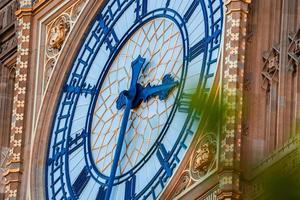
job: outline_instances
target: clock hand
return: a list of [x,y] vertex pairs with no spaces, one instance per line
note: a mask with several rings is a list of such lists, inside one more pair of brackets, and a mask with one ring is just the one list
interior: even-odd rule
[[125,104],[125,109],[123,117],[119,135],[116,148],[113,162],[112,166],[109,180],[107,185],[108,185],[105,197],[105,200],[109,200],[114,182],[118,165],[124,140],[131,109],[132,107],[133,100],[134,100],[137,93],[137,82],[142,68],[145,62],[145,59],[140,56],[135,60],[133,61],[131,66],[132,68],[132,77],[130,86],[129,90],[122,91],[119,96],[117,100],[117,108],[118,110],[122,109]]
[[130,97],[133,99],[134,99],[137,93],[137,82],[142,68],[146,60],[139,55],[137,59],[132,62],[132,77],[130,86],[129,90],[125,90],[121,92],[117,100],[116,105],[118,110],[121,110],[126,104],[126,96]]
[[127,100],[126,105],[123,117],[119,135],[116,148],[113,162],[109,179],[108,184],[107,190],[105,196],[105,200],[109,200],[111,194],[114,181],[116,174],[117,169],[119,160],[120,158],[121,152],[126,131],[130,113],[131,111],[132,101],[128,99]]
[[146,101],[150,98],[154,96],[159,96],[160,101],[161,100],[165,100],[173,89],[177,86],[178,86],[179,82],[174,80],[171,76],[172,75],[168,74],[164,76],[164,77],[161,85],[156,86],[152,86],[149,84],[145,87],[144,87],[139,84],[138,85],[138,90],[136,98],[135,98],[132,106],[135,108],[139,106],[142,101]]

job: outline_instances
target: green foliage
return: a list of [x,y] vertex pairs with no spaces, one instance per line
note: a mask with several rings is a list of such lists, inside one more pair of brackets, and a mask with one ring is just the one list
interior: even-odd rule
[[227,104],[222,101],[221,96],[218,91],[219,90],[213,90],[212,89],[210,93],[204,90],[200,90],[194,94],[192,98],[191,105],[190,105],[197,113],[201,117],[205,124],[203,127],[205,132],[209,132],[218,133],[220,129],[222,129],[225,124],[225,120],[227,109]]
[[293,176],[280,172],[280,170],[277,170],[273,172],[269,172],[267,176],[264,178],[263,183],[264,191],[267,198],[267,199],[278,200],[299,200],[300,198],[300,187],[299,176],[294,174]]

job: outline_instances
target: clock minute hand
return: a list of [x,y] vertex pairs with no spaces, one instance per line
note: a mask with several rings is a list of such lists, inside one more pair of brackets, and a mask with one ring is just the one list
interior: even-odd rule
[[131,110],[131,106],[132,102],[128,99],[128,101],[127,101],[124,113],[121,126],[119,135],[116,148],[113,162],[109,179],[107,189],[105,196],[105,200],[109,200],[111,195],[112,189],[114,183],[115,175],[116,177],[116,172],[118,165],[121,153],[122,147],[123,145],[128,122]]
[[131,66],[132,68],[132,77],[131,84],[129,90],[122,91],[119,96],[116,103],[117,103],[117,109],[121,110],[124,106],[125,104],[125,109],[120,130],[116,148],[113,162],[109,179],[107,185],[107,190],[105,196],[105,200],[109,200],[111,195],[113,185],[121,153],[127,128],[127,126],[133,102],[136,96],[137,92],[137,82],[142,68],[145,62],[145,59],[140,56],[135,60],[133,61]]

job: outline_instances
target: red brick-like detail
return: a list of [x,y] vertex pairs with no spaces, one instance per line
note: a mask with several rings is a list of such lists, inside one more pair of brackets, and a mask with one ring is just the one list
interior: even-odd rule
[[11,127],[10,147],[9,154],[9,160],[7,164],[7,171],[5,174],[6,179],[5,194],[5,199],[9,200],[18,199],[18,193],[21,179],[22,171],[22,155],[24,132],[25,116],[25,109],[26,95],[27,87],[26,89],[27,82],[28,64],[30,51],[29,49],[30,25],[31,15],[20,15],[18,18],[18,25],[17,29],[18,39],[18,43],[16,71],[16,78],[14,90],[13,111],[12,115],[13,115]]
[[228,106],[226,119],[224,129],[222,132],[220,158],[220,171],[219,178],[220,188],[218,192],[218,199],[240,199],[240,180],[239,176],[240,166],[241,142],[242,126],[243,87],[245,58],[246,32],[248,9],[249,0],[227,0],[225,3],[227,10],[225,20],[225,36],[224,40],[225,42],[224,46],[223,77],[222,81],[223,93],[223,99]]

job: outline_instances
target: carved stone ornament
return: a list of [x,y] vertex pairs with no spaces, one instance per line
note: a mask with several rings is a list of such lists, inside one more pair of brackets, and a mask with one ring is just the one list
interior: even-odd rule
[[263,57],[264,63],[263,67],[262,72],[261,71],[263,81],[262,86],[263,89],[268,90],[270,89],[270,85],[271,85],[275,82],[277,83],[279,80],[279,63],[280,57],[279,52],[280,52],[278,47],[276,46],[274,46],[272,50],[270,52],[264,53]]
[[65,10],[56,18],[51,21],[46,27],[47,37],[46,35],[45,45],[44,68],[44,72],[43,91],[45,91],[48,82],[54,68],[57,60],[60,54],[64,44],[66,41],[68,36],[72,30],[78,19],[82,11],[86,5],[88,1],[86,0],[79,0],[74,2],[70,7]]
[[[45,70],[46,70],[45,73],[45,81],[48,82],[52,73],[55,63],[56,60],[53,58],[47,61],[49,62],[46,63]],[[44,87],[46,86],[45,84]]]
[[214,168],[216,161],[217,144],[216,137],[214,134],[206,134],[201,138],[196,146],[194,153],[193,151],[190,167],[191,174],[193,178],[197,180],[198,179],[204,176],[210,171]]
[[77,19],[85,5],[87,1],[88,0],[80,0],[82,1],[78,1],[75,5],[71,12],[71,20],[74,21]]
[[191,180],[190,176],[189,171],[184,171],[181,176],[175,187],[173,195],[174,196],[170,199],[174,199],[177,196],[181,194],[183,191],[187,189],[191,182]]
[[56,54],[60,51],[63,44],[70,30],[70,17],[66,15],[62,15],[55,21],[50,29],[50,31],[48,37],[48,45],[47,49],[50,56],[54,54]]
[[292,73],[296,72],[299,66],[300,60],[300,27],[297,32],[289,35],[289,40],[290,44],[288,48],[289,64],[289,71],[293,72]]
[[1,155],[0,162],[0,193],[4,193],[5,191],[4,192],[5,181],[5,177],[3,175],[6,171],[6,166],[9,156],[9,148],[3,147],[5,148],[1,148],[1,153],[0,157]]

